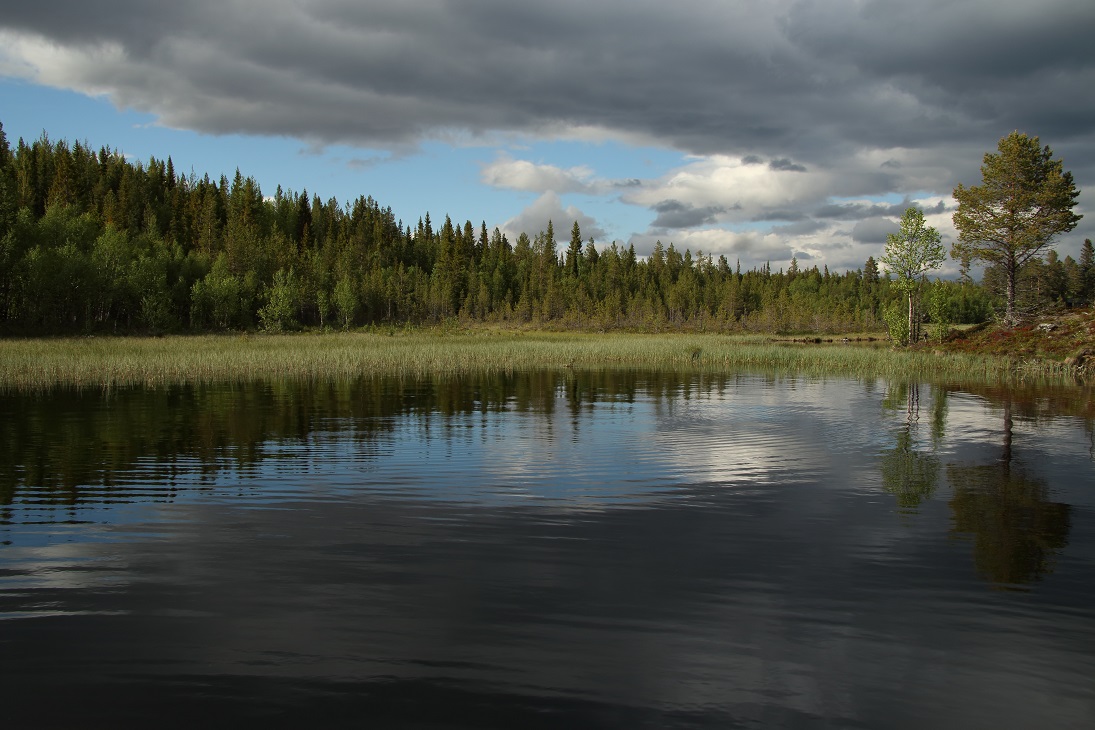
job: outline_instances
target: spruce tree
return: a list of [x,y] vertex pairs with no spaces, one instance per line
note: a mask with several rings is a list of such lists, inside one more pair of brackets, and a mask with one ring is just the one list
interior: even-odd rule
[[583,244],[579,224],[575,219],[572,229],[571,241],[566,254],[565,266],[569,275],[574,278],[578,278],[580,271],[580,265]]
[[1078,264],[1080,283],[1078,293],[1082,302],[1088,304],[1095,302],[1095,254],[1091,239],[1085,239],[1082,247]]

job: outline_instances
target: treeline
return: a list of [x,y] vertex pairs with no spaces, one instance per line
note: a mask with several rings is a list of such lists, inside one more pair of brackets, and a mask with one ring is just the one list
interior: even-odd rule
[[[572,226],[569,242],[557,243],[551,221],[544,231],[510,240],[496,228],[431,221],[429,214],[408,226],[369,196],[345,204],[280,188],[266,198],[255,180],[237,171],[232,180],[178,174],[171,159],[132,163],[116,151],[41,139],[10,146],[0,125],[0,332],[15,334],[106,332],[158,332],[425,324],[454,320],[534,324],[547,327],[822,332],[882,330],[887,312],[901,306],[900,294],[871,258],[859,270],[839,273],[790,265],[773,273],[769,264],[743,272],[724,258],[658,244],[650,257],[640,260],[633,247],[583,240],[578,224]],[[982,321],[991,315],[996,298],[983,287],[968,281],[933,283],[931,316],[953,323]],[[1090,297],[1090,261],[1074,293],[1066,259],[1064,296]]]
[[[1020,269],[1017,284],[1017,309],[1022,313],[1030,315],[1050,309],[1074,306],[1086,306],[1095,303],[1095,252],[1090,238],[1082,243],[1079,262],[1068,255],[1063,259],[1052,249],[1047,252],[1044,260],[1035,258]],[[1002,292],[1007,284],[1003,270],[989,267],[985,272],[982,284],[988,291]]]

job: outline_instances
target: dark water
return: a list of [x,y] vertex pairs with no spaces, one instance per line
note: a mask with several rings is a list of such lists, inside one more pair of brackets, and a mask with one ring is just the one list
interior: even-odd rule
[[564,372],[425,381],[376,379],[334,384],[271,384],[0,397],[0,714],[5,727],[834,727],[1095,728],[1095,418],[1089,389],[982,389],[830,379]]

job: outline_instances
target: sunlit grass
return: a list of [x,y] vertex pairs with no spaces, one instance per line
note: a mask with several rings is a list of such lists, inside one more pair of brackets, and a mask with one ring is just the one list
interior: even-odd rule
[[108,388],[126,385],[154,386],[186,382],[222,382],[269,378],[337,379],[372,374],[452,374],[475,371],[510,371],[552,368],[632,368],[719,371],[746,369],[893,377],[964,377],[993,380],[1068,375],[1054,364],[1017,366],[1006,359],[974,355],[895,351],[885,346],[775,343],[760,336],[700,334],[583,334],[479,330],[466,332],[396,331],[389,333],[311,333],[284,335],[218,335],[153,338],[87,338],[0,340],[0,389],[39,390],[59,386]]

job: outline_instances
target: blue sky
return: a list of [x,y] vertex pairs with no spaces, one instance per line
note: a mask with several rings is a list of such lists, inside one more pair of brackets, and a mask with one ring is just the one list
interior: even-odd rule
[[[600,246],[616,241],[647,254],[657,240],[739,261],[745,267],[798,261],[843,271],[879,254],[905,206],[918,205],[949,243],[955,183],[978,184],[981,157],[1012,129],[1039,136],[1074,174],[1081,194],[1079,213],[1092,209],[1095,168],[1095,62],[1086,51],[1095,8],[1088,0],[1050,0],[1035,7],[1012,0],[959,0],[924,9],[891,0],[684,0],[674,5],[636,0],[572,1],[536,7],[497,0],[310,0],[182,0],[169,6],[128,0],[19,5],[0,16],[0,120],[11,143],[41,135],[113,148],[139,159],[172,157],[177,171],[231,177],[238,168],[272,194],[277,185],[345,202],[368,194],[412,226],[422,214],[533,235],[551,222],[564,242],[574,221]],[[1062,255],[1076,255],[1083,238],[1095,235],[1095,219],[1088,216],[1057,244]]]
[[[522,160],[569,169],[585,166],[603,176],[618,178],[659,176],[684,163],[685,155],[672,149],[632,146],[609,140],[595,142],[531,139],[492,144],[425,142],[412,153],[340,144],[316,145],[293,137],[244,134],[211,134],[163,126],[153,113],[116,108],[106,95],[92,96],[7,77],[0,79],[0,120],[12,146],[20,137],[30,142],[45,133],[53,140],[84,141],[96,149],[106,146],[143,161],[171,157],[177,173],[233,177],[236,168],[259,181],[266,195],[272,195],[277,186],[346,202],[368,194],[412,226],[427,212],[439,222],[448,214],[461,225],[465,220],[501,227],[540,198],[543,193],[494,187],[482,182],[483,170],[500,160]],[[633,231],[645,229],[654,216],[642,206],[628,205],[608,196],[575,192],[560,196],[560,208],[575,207],[597,222],[588,227],[598,242],[627,241]],[[555,217],[553,222],[561,237],[568,237],[574,218]],[[548,218],[526,231],[531,235],[546,228]]]

